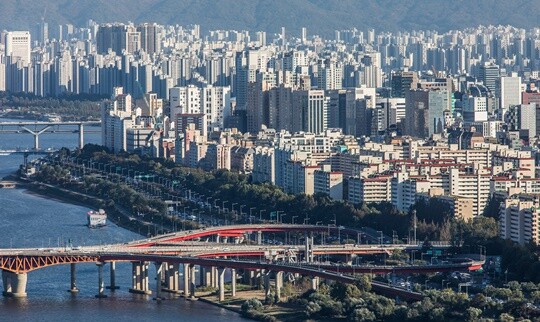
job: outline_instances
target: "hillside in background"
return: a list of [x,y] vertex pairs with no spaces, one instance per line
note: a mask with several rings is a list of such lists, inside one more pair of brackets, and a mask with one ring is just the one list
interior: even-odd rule
[[539,25],[540,19],[536,13],[540,11],[540,1],[526,0],[497,1],[493,0],[454,0],[450,1],[434,0],[398,1],[392,0],[206,0],[2,0],[0,6],[0,29],[17,30],[33,30],[43,15],[48,23],[52,36],[56,33],[58,24],[71,23],[77,26],[83,26],[90,19],[100,22],[156,22],[164,24],[178,24],[185,25],[199,23],[202,31],[213,29],[233,29],[262,30],[272,33],[280,31],[280,27],[285,26],[290,34],[299,35],[301,26],[307,27],[309,34],[332,36],[335,30],[355,27],[362,30],[373,28],[379,31],[387,31],[428,29],[442,31],[491,24],[510,24],[518,27],[529,28]]

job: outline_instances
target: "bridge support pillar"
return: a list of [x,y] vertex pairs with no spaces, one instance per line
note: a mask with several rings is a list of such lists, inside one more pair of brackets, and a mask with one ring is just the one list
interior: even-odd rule
[[75,263],[71,263],[70,266],[70,278],[71,276],[70,285],[70,290],[67,291],[73,293],[78,293],[79,291],[79,290],[76,285],[76,265]]
[[140,263],[132,262],[132,288],[128,290],[130,291],[128,292],[135,293],[137,293],[135,292],[141,289],[140,285],[141,279],[140,274],[141,276],[141,266],[138,264]]
[[84,127],[82,123],[80,124],[79,125],[79,149],[82,149],[84,146]]
[[156,294],[154,299],[158,301],[161,301],[162,299],[161,295],[162,291],[162,275],[164,263],[156,262],[155,261],[156,275]]
[[112,261],[111,263],[110,261],[110,285],[105,288],[112,290],[113,291],[120,288],[118,287],[120,286],[116,286],[116,277],[115,279],[116,271],[116,262]]
[[26,290],[27,280],[27,273],[12,273],[12,291],[11,296],[15,298],[23,298],[27,296]]
[[142,288],[146,293],[147,294],[151,294],[151,292],[149,288],[149,278],[148,274],[149,270],[149,263],[147,262],[143,262],[142,265],[142,273],[143,271],[142,278]]
[[206,287],[212,287],[212,272],[210,267],[205,267],[204,270],[204,280],[205,278],[204,285]]
[[218,275],[218,271],[217,267],[213,266],[211,268],[212,272],[211,275],[212,275],[211,279],[212,283],[212,287],[217,288],[219,287]]
[[225,287],[224,278],[225,268],[218,268],[219,284],[219,300],[220,302],[225,300]]
[[27,273],[16,273],[3,270],[2,273],[2,278],[4,289],[2,294],[5,296],[17,298],[23,298],[27,296],[26,291],[27,277]]
[[353,259],[357,256],[354,254],[347,254],[345,257],[345,263],[347,263],[347,265],[351,266],[353,263]]
[[275,281],[276,297],[279,302],[281,299],[281,292],[283,285],[283,271],[280,271],[276,273]]
[[3,291],[2,295],[5,296],[10,296],[12,292],[12,285],[11,274],[13,274],[14,273],[4,270],[2,270],[2,277],[3,287]]
[[312,277],[311,282],[311,287],[313,290],[317,290],[319,286],[319,277]]
[[94,297],[99,298],[105,298],[108,296],[104,294],[105,285],[104,287],[103,269],[104,263],[97,263],[98,271],[98,294]]
[[190,281],[189,283],[190,271],[190,265],[186,263],[184,265],[183,275],[184,281],[184,286],[183,284],[184,289],[183,294],[184,292],[184,297],[187,298],[189,293],[189,287]]
[[189,277],[190,294],[191,298],[195,298],[196,282],[196,271],[193,263],[189,265],[190,279]]
[[232,297],[236,297],[236,286],[237,278],[236,269],[231,269],[231,295]]
[[268,271],[263,273],[264,283],[264,292],[265,296],[269,296],[270,294],[270,271]]
[[27,278],[27,273],[15,273],[4,270],[2,271],[3,291],[2,295],[17,298],[23,298],[27,296],[26,292]]
[[167,263],[166,265],[165,276],[165,282],[167,286],[167,288],[162,290],[164,291],[176,294],[180,293],[179,292],[179,265],[177,264],[173,264]]
[[262,244],[262,231],[257,231],[257,244],[260,245]]
[[259,291],[261,288],[261,284],[263,284],[263,277],[262,270],[258,269],[253,272],[253,283],[257,288]]
[[128,290],[130,293],[143,294],[147,295],[151,294],[148,285],[148,264],[143,262],[132,262],[132,288]]

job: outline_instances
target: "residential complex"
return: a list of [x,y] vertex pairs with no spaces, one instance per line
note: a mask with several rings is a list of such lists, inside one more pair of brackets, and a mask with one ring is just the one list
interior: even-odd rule
[[46,97],[70,94],[100,95],[108,98],[102,105],[102,143],[113,151],[128,151],[172,159],[179,164],[207,169],[227,169],[250,175],[253,182],[269,182],[289,193],[322,194],[357,204],[387,202],[401,211],[408,211],[420,200],[436,199],[448,205],[456,217],[468,220],[481,215],[491,197],[503,198],[506,204],[501,209],[501,236],[523,243],[538,238],[537,226],[515,225],[514,220],[526,212],[524,197],[535,199],[540,190],[537,167],[540,127],[539,29],[525,30],[508,26],[483,26],[441,33],[434,31],[408,31],[396,33],[337,29],[334,39],[325,39],[302,28],[298,34],[218,30],[203,31],[200,26],[166,26],[150,23],[97,23],[90,21],[85,27],[61,26],[55,35],[44,22],[37,36],[32,37],[28,31],[5,31],[0,37],[0,90]]

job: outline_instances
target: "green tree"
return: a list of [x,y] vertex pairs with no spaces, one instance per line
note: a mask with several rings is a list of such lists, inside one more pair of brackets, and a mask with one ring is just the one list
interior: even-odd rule
[[242,313],[246,313],[249,311],[254,311],[258,312],[262,311],[263,307],[263,305],[259,300],[255,298],[252,298],[247,300],[242,304],[241,309]]
[[478,308],[470,307],[469,307],[466,312],[466,317],[467,321],[472,322],[478,321],[478,320],[482,314],[482,310]]
[[349,320],[352,321],[361,322],[376,321],[376,317],[375,314],[368,309],[366,308],[359,308],[354,310],[352,314],[349,316]]

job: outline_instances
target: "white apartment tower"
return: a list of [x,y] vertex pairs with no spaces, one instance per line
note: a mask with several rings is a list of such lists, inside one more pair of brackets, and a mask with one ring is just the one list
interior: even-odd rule
[[12,31],[6,33],[5,40],[5,44],[6,56],[11,56],[13,62],[21,60],[25,65],[31,63],[31,37],[29,31]]
[[516,105],[520,105],[522,101],[521,90],[521,79],[515,72],[509,77],[501,77],[500,82],[500,107],[502,119],[504,120],[504,115],[508,110],[510,106]]

